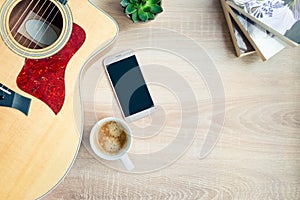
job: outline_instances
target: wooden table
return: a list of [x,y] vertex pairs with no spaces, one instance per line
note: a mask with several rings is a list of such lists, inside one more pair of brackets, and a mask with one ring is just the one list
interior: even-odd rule
[[44,199],[166,199],[170,198],[175,199],[300,199],[300,193],[300,80],[300,48],[288,47],[265,63],[255,54],[240,58],[236,57],[219,0],[182,0],[163,1],[164,12],[158,16],[156,20],[150,23],[134,24],[122,13],[122,9],[118,4],[118,0],[104,1],[93,1],[118,21],[121,33],[127,30],[132,30],[138,27],[169,28],[190,37],[203,46],[215,64],[223,81],[226,98],[226,115],[221,137],[213,151],[205,159],[198,159],[195,155],[202,138],[196,137],[194,143],[184,155],[172,165],[157,172],[133,175],[116,171],[101,164],[82,146],[74,166],[61,184]]

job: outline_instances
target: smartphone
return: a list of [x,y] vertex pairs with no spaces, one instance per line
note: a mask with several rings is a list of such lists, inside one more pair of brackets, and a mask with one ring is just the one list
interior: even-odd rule
[[127,50],[114,55],[107,57],[103,60],[104,67],[114,93],[123,116],[126,121],[131,122],[142,118],[149,115],[155,111],[155,107],[146,83],[134,51],[132,50]]

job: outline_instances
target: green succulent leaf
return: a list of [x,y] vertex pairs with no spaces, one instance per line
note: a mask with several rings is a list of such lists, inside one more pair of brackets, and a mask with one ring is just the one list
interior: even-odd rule
[[151,11],[153,14],[157,14],[162,12],[163,10],[161,6],[154,4],[156,5],[151,5]]
[[144,21],[144,22],[148,20],[148,16],[146,12],[143,11],[143,9],[138,9],[138,17],[142,20],[140,21]]
[[155,17],[155,15],[153,13],[149,12],[147,13],[148,17],[149,20],[153,20]]
[[144,6],[143,9],[144,12],[150,12],[151,11],[151,7],[149,6]]
[[139,2],[139,0],[130,0],[130,3],[134,4],[138,4]]
[[148,3],[151,4],[157,4],[162,0],[148,0]]
[[138,14],[137,11],[136,11],[132,13],[131,17],[134,23],[139,22]]
[[126,7],[130,4],[129,0],[121,0],[121,2],[120,3],[122,7]]
[[157,14],[163,11],[162,7],[160,5],[161,0],[120,0],[120,2],[121,6],[125,8],[125,11],[124,11],[128,16],[129,14],[131,18],[134,23],[141,21],[143,21],[145,22],[149,20],[153,20]]
[[135,12],[137,10],[133,4],[130,4],[126,7],[125,12],[127,14],[131,14]]

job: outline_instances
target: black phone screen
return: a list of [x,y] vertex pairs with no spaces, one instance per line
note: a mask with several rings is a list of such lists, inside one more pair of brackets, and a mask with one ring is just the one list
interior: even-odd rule
[[114,88],[125,117],[132,115],[147,109],[153,107],[154,105],[140,68],[136,58],[133,54],[133,56],[128,57],[119,61],[112,63],[107,66],[107,70]]

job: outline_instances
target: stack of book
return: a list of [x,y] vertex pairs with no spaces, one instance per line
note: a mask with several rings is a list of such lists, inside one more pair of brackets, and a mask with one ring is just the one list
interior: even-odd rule
[[282,50],[288,45],[293,46],[298,46],[300,42],[300,0],[220,0],[221,2],[235,50],[238,57],[250,54],[255,52],[260,56],[263,61],[267,60]]

